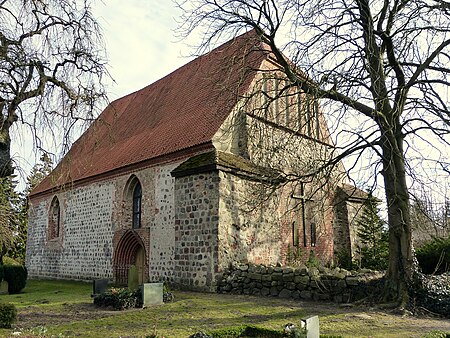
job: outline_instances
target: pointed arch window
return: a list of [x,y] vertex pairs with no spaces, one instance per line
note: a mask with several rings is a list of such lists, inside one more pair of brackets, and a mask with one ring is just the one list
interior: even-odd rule
[[141,226],[141,216],[142,194],[142,188],[140,182],[138,181],[135,186],[133,192],[133,196],[132,217],[132,225],[133,229],[139,229]]
[[60,237],[61,231],[61,211],[59,199],[55,196],[52,201],[50,206],[49,213],[48,234],[48,238],[51,239],[55,239]]

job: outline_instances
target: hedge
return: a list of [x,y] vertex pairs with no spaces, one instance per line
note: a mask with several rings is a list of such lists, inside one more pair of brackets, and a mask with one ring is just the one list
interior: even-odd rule
[[8,284],[8,294],[16,294],[20,292],[26,285],[27,275],[27,270],[25,266],[17,265],[4,265],[2,271],[3,269],[3,275],[4,279]]
[[12,304],[1,304],[0,302],[0,328],[11,328],[12,324],[16,321],[17,315],[17,311],[16,307]]
[[94,296],[94,305],[101,307],[111,307],[116,310],[123,310],[138,307],[142,307],[142,297],[140,289],[135,291],[131,291],[125,288],[110,288],[107,292]]
[[416,250],[416,256],[420,267],[423,273],[427,274],[436,273],[440,274],[450,270],[450,237],[446,238],[441,238],[437,237]]

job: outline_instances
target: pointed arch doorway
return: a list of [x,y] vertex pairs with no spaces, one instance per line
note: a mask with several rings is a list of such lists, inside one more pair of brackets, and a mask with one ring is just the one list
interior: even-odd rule
[[114,280],[116,284],[125,285],[128,283],[128,273],[129,269],[132,265],[136,266],[138,273],[138,282],[141,284],[148,281],[148,271],[146,250],[142,240],[136,232],[132,230],[128,230],[121,236],[114,253]]

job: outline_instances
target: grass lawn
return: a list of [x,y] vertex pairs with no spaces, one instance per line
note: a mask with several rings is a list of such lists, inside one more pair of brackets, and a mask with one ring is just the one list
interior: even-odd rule
[[36,280],[29,280],[26,287],[20,295],[0,295],[0,302],[14,303],[18,309],[18,320],[13,330],[0,329],[0,337],[10,337],[16,331],[21,331],[21,337],[144,337],[153,333],[155,329],[160,337],[187,337],[195,332],[248,324],[252,324],[267,328],[280,329],[288,322],[298,323],[300,318],[310,315],[319,315],[321,326],[321,333],[346,337],[421,337],[434,330],[450,332],[450,320],[435,318],[404,317],[374,309],[364,308],[343,309],[337,304],[293,301],[280,299],[243,296],[196,293],[190,292],[174,292],[175,302],[149,308],[123,311],[113,311],[97,308],[92,305],[91,283]]

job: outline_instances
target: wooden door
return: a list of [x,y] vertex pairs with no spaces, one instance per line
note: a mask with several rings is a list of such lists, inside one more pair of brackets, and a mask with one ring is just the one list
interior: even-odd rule
[[144,283],[145,265],[145,252],[141,245],[139,247],[136,252],[136,258],[135,265],[137,269],[138,273],[138,281],[139,285],[143,284]]

